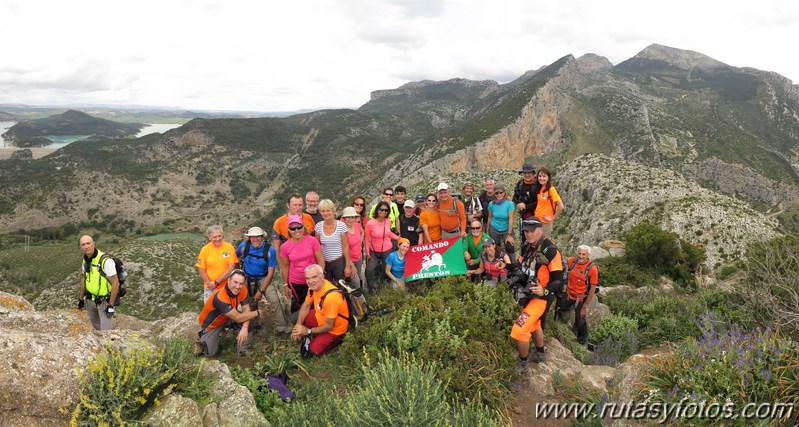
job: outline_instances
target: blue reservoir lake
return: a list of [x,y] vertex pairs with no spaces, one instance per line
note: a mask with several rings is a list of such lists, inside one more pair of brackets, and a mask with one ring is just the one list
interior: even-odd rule
[[[43,148],[58,149],[63,147],[72,142],[84,139],[88,137],[88,135],[62,135],[58,136],[44,136],[54,143],[43,146]],[[180,126],[182,124],[147,124],[136,136],[137,138],[146,135],[154,133],[162,133]],[[16,122],[10,121],[0,121],[0,134],[4,133],[11,127],[16,124]],[[2,142],[2,147],[11,147],[10,143],[3,139]]]

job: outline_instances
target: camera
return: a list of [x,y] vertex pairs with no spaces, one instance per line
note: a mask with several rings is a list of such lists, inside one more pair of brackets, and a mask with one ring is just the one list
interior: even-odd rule
[[530,300],[540,297],[533,293],[531,289],[532,287],[538,285],[537,280],[529,276],[518,269],[508,273],[507,281],[513,298],[521,308],[526,307]]

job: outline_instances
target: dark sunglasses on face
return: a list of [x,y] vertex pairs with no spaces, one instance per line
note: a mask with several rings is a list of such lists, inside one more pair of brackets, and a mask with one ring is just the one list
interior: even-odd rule
[[428,199],[427,202],[431,203],[435,203],[437,201],[434,199]]
[[303,225],[294,225],[292,226],[288,226],[289,230],[293,231],[300,230],[303,228]]
[[364,203],[356,202],[352,204],[355,206],[364,206]]
[[387,196],[393,196],[393,193],[384,192],[383,194]]
[[378,211],[383,212],[388,212],[388,209],[384,208],[379,208]]
[[477,227],[470,227],[471,230],[479,230],[482,228],[479,226]]

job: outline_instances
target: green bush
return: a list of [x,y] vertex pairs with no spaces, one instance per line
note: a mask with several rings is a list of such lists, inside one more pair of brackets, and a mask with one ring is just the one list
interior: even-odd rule
[[638,266],[651,269],[672,278],[678,286],[691,290],[695,290],[697,286],[693,275],[706,259],[704,250],[683,239],[679,239],[675,233],[666,231],[655,225],[648,222],[641,222],[628,231],[624,236],[626,244],[625,251],[625,257]]
[[79,377],[84,387],[79,396],[79,402],[73,411],[70,422],[71,427],[86,423],[92,425],[125,425],[138,418],[147,406],[157,402],[157,398],[167,393],[173,386],[165,386],[172,374],[162,368],[163,354],[156,349],[145,346],[127,350],[108,347],[83,370],[79,371]]
[[638,322],[635,320],[622,315],[612,315],[605,318],[595,327],[590,330],[589,335],[589,340],[597,345],[595,350],[589,359],[589,363],[614,366],[623,361],[638,350],[639,341],[638,336]]
[[655,286],[658,282],[659,275],[656,270],[635,265],[630,260],[625,257],[609,257],[594,261],[600,271],[600,282],[603,287],[610,287],[622,285],[637,287],[650,286]]
[[763,242],[753,243],[748,251],[748,261],[744,264],[746,268],[746,277],[744,281],[744,293],[751,301],[755,308],[754,312],[756,319],[761,325],[780,324],[783,332],[794,339],[799,341],[799,278],[799,236],[786,236]]
[[556,321],[551,323],[554,328],[547,328],[544,333],[551,334],[555,338],[563,345],[570,350],[575,358],[582,363],[586,364],[588,361],[589,353],[585,345],[583,345],[578,342],[574,333],[567,323],[563,321]]
[[410,292],[384,292],[369,301],[379,310],[383,307],[392,307],[393,311],[370,317],[366,328],[361,328],[354,334],[349,334],[340,348],[341,357],[351,361],[361,358],[365,351],[369,354],[376,354],[385,350],[397,357],[407,352],[415,353],[424,363],[440,362],[437,374],[453,394],[462,395],[464,400],[478,399],[492,408],[500,408],[504,403],[512,376],[513,357],[508,351],[508,336],[512,323],[518,315],[518,309],[505,285],[497,288],[472,284],[462,278],[449,277],[438,281],[429,289],[422,286],[409,286]]
[[162,369],[166,370],[171,376],[171,382],[174,386],[174,391],[197,402],[200,406],[204,406],[219,399],[215,386],[217,378],[205,372],[202,368],[205,360],[194,357],[191,351],[192,347],[188,340],[175,336],[156,343],[163,351]]

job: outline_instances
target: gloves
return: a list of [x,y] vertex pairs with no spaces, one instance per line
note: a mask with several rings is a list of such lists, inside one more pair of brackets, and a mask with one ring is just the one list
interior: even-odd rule
[[85,300],[83,299],[79,299],[77,305],[78,310],[83,310],[85,306]]
[[108,305],[105,310],[105,311],[107,318],[112,318],[115,314],[115,310],[113,306],[109,305]]

